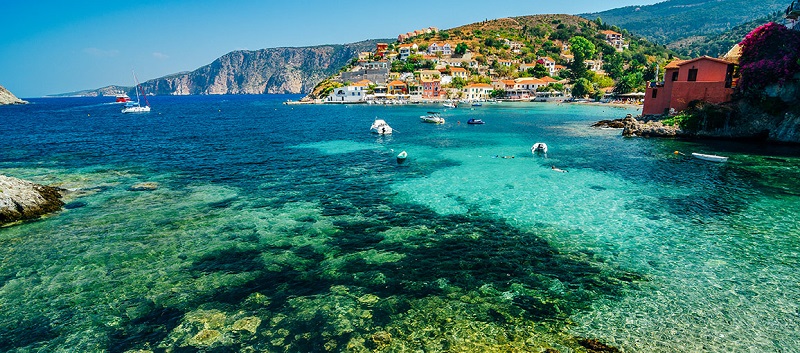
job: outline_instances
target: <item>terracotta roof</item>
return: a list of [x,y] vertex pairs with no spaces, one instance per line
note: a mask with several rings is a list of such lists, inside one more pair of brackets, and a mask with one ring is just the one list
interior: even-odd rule
[[521,83],[530,84],[532,83],[537,84],[541,84],[546,83],[540,79],[536,78],[520,78],[515,80],[515,83]]
[[541,78],[540,79],[540,80],[546,83],[554,83],[559,81],[552,78],[553,77],[546,76]]
[[469,85],[468,85],[464,88],[492,88],[492,86],[488,84],[484,83],[474,83]]
[[622,34],[614,31],[608,30],[602,30],[604,31],[600,31],[600,33],[608,35],[612,34],[616,35],[620,35]]
[[402,81],[396,80],[391,82],[390,81],[389,86],[391,86],[406,85],[406,83]]
[[711,57],[707,56],[702,56],[697,58],[684,61],[676,65],[680,66],[702,60],[708,60],[720,63],[729,64],[732,62],[725,60]]
[[665,69],[678,69],[680,65],[681,64],[685,61],[683,60],[674,60],[667,65],[666,65]]
[[466,72],[467,70],[463,68],[459,67],[451,67],[451,72],[455,71],[460,72]]

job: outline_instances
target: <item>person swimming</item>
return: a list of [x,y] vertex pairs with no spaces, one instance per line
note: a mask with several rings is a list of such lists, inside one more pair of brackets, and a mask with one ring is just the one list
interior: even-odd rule
[[554,171],[558,171],[557,172],[565,173],[569,171],[565,170],[562,169],[558,168],[557,168],[553,165],[552,167],[551,165],[551,169]]

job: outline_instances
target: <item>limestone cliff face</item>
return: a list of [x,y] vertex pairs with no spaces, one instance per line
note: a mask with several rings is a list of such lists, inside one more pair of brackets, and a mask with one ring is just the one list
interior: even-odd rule
[[157,95],[197,95],[220,94],[294,94],[310,92],[318,82],[337,72],[360,52],[374,50],[377,39],[350,44],[295,48],[274,48],[251,51],[234,51],[223,56],[213,62],[194,71],[167,76],[142,83],[145,92]]
[[0,105],[15,104],[26,104],[27,102],[22,100],[18,98],[13,94],[2,86],[0,86]]

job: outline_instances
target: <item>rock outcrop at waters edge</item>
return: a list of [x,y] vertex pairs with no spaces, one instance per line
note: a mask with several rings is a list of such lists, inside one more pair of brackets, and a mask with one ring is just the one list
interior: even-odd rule
[[296,94],[309,92],[322,80],[336,73],[361,52],[374,51],[377,40],[369,40],[350,44],[292,48],[274,48],[251,51],[245,50],[231,52],[219,58],[210,64],[189,72],[180,73],[148,81],[142,83],[145,93],[159,95],[199,95],[222,94]]
[[48,213],[60,210],[64,204],[61,200],[62,196],[62,189],[37,184],[16,178],[0,175],[0,225],[17,221],[36,218]]
[[18,98],[13,94],[5,88],[2,86],[0,86],[0,105],[17,104],[26,104],[27,102]]
[[664,125],[661,121],[644,119],[639,121],[630,114],[626,118],[622,119],[608,120],[602,120],[592,125],[592,127],[605,128],[619,128],[623,129],[622,136],[660,137],[677,137],[685,134],[679,127],[675,126]]

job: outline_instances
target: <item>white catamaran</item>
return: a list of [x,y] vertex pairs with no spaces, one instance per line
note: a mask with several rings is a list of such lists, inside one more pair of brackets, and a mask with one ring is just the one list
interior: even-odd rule
[[[145,94],[134,72],[132,71],[136,85],[136,90],[135,88],[137,98],[135,102],[131,101],[125,102],[125,105],[121,111],[123,113],[139,113],[150,112],[150,107]],[[141,106],[139,100],[139,93],[140,89],[145,101],[146,106]]]

